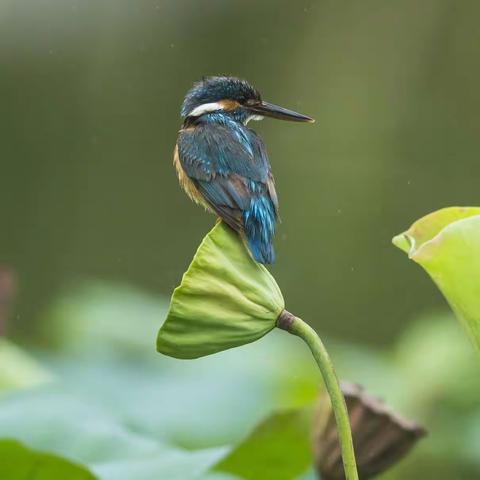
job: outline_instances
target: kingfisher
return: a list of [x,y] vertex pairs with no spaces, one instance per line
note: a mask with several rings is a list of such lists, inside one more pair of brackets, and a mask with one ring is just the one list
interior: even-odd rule
[[262,100],[260,93],[245,80],[227,76],[205,77],[187,92],[181,108],[182,126],[179,132],[174,154],[174,163],[181,186],[192,200],[216,215],[241,236],[253,258],[259,263],[270,264],[276,260],[272,243],[278,218],[278,201],[273,176],[265,147],[260,137],[246,125],[251,120],[261,120],[265,117],[301,122],[315,122],[310,117]]

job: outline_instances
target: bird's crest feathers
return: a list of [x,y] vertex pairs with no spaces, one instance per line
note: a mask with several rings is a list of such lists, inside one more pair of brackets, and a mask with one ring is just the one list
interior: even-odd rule
[[246,81],[235,77],[219,76],[212,76],[208,77],[203,77],[201,81],[195,83],[186,95],[181,110],[181,116],[185,118],[193,113],[194,110],[206,104],[210,104],[217,103],[224,100],[231,100],[242,104],[248,100],[261,100],[259,92]]

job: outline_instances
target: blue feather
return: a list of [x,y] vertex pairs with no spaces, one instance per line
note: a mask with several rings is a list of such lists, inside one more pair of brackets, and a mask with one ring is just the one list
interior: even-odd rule
[[254,132],[225,112],[212,112],[201,117],[191,127],[181,130],[177,141],[180,164],[184,172],[193,183],[202,197],[211,208],[218,215],[230,226],[243,236],[254,259],[261,263],[273,263],[275,258],[272,242],[274,237],[278,206],[276,193],[265,148],[262,141]]
[[252,198],[250,204],[250,208],[243,213],[244,226],[244,230],[248,245],[251,252],[257,262],[270,264],[275,262],[275,255],[272,242],[275,232],[276,214],[271,200],[264,196]]

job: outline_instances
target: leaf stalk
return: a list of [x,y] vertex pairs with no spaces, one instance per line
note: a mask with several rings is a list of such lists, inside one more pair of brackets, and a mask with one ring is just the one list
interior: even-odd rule
[[342,394],[332,361],[323,343],[315,330],[302,320],[285,310],[279,316],[277,323],[277,327],[299,337],[308,345],[319,368],[327,391],[329,395],[336,422],[345,475],[346,480],[358,480],[358,474],[357,470],[350,424],[348,412],[343,394]]

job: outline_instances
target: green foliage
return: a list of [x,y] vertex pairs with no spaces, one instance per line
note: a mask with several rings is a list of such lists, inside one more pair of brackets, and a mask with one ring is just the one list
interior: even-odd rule
[[313,417],[313,408],[300,408],[292,410],[277,412],[271,415],[259,424],[244,441],[239,444],[216,465],[213,469],[234,474],[246,480],[290,480],[296,478],[307,470],[312,465],[311,440],[311,433]]
[[426,270],[445,296],[454,311],[470,335],[476,347],[480,350],[480,207],[452,207],[439,210],[422,218],[413,224],[410,229],[394,238],[393,243],[407,253],[411,259],[417,262]]
[[178,358],[196,358],[252,342],[260,338],[273,329],[279,314],[284,308],[284,302],[280,289],[266,268],[253,260],[249,255],[239,236],[221,221],[204,238],[183,278],[180,286],[175,289],[167,317],[158,334],[157,348],[159,352]]
[[[311,404],[317,396],[319,379],[308,351],[300,342],[293,342],[282,332],[274,331],[259,342],[191,362],[181,362],[156,354],[151,341],[156,319],[166,312],[166,303],[161,299],[121,286],[107,286],[96,283],[67,294],[50,310],[53,322],[45,318],[45,328],[53,335],[63,334],[66,344],[56,352],[36,352],[42,371],[49,370],[52,381],[43,385],[4,392],[0,396],[0,436],[21,441],[29,448],[46,451],[83,465],[101,480],[150,480],[155,477],[176,480],[245,480],[253,476],[235,461],[254,451],[260,467],[275,454],[278,458],[297,451],[292,432],[282,417],[271,412]],[[447,315],[436,314],[415,324],[396,345],[385,351],[328,341],[337,362],[339,376],[364,384],[370,393],[380,396],[403,413],[425,424],[432,434],[405,460],[381,478],[387,480],[402,480],[406,478],[467,479],[476,478],[480,464],[478,453],[480,442],[480,389],[474,352],[466,347],[458,325]],[[128,331],[136,328],[129,345],[127,334],[119,336],[117,330]],[[302,456],[299,452],[296,472],[301,472]],[[256,427],[266,417],[268,428]],[[224,460],[229,472],[218,469]],[[90,322],[88,330],[82,328],[81,322]],[[107,317],[97,324],[93,320],[103,316]],[[291,480],[308,478],[299,474]],[[4,365],[0,362],[0,377]]]
[[225,448],[220,448],[189,452],[173,448],[168,448],[154,455],[142,458],[136,459],[117,460],[113,462],[99,464],[93,469],[100,479],[111,480],[151,480],[155,478],[173,480],[179,480],[202,479],[205,474],[207,474],[211,466],[223,456],[225,452]]
[[101,398],[91,399],[86,394],[76,394],[67,388],[58,386],[54,388],[47,388],[20,393],[6,398],[1,402],[0,427],[2,432],[8,432],[9,436],[20,439],[32,447],[46,449],[58,455],[73,459],[85,465],[102,480],[149,480],[153,478],[168,478],[172,480],[193,479],[205,472],[225,454],[225,448],[205,449],[189,452],[154,437],[144,431],[138,432],[129,425],[124,412],[109,413],[108,408],[102,408]]
[[13,440],[0,440],[0,479],[9,480],[95,480],[95,477],[83,467],[79,466],[57,456],[32,450]]
[[[110,287],[96,283],[68,294],[50,309],[44,324],[49,331],[55,326],[65,340],[58,353],[41,357],[50,367],[56,380],[45,387],[17,391],[0,398],[0,430],[2,434],[19,439],[31,447],[44,449],[87,465],[101,480],[150,480],[157,477],[184,480],[209,476],[224,480],[228,474],[209,471],[255,424],[269,409],[293,405],[314,397],[316,390],[314,370],[310,362],[302,362],[302,348],[292,350],[280,363],[285,367],[277,370],[279,341],[283,345],[284,333],[273,334],[263,341],[260,349],[252,345],[218,354],[223,358],[207,358],[185,363],[156,355],[150,338],[155,327],[151,320],[163,315],[166,309],[164,301],[121,287]],[[127,333],[120,337],[116,330],[127,331],[136,329],[129,345]],[[300,373],[292,379],[286,368],[287,363]],[[130,314],[135,309],[137,319],[132,323]],[[205,448],[228,443],[232,447]],[[119,304],[125,312],[119,312]],[[104,328],[115,324],[115,328]]]

